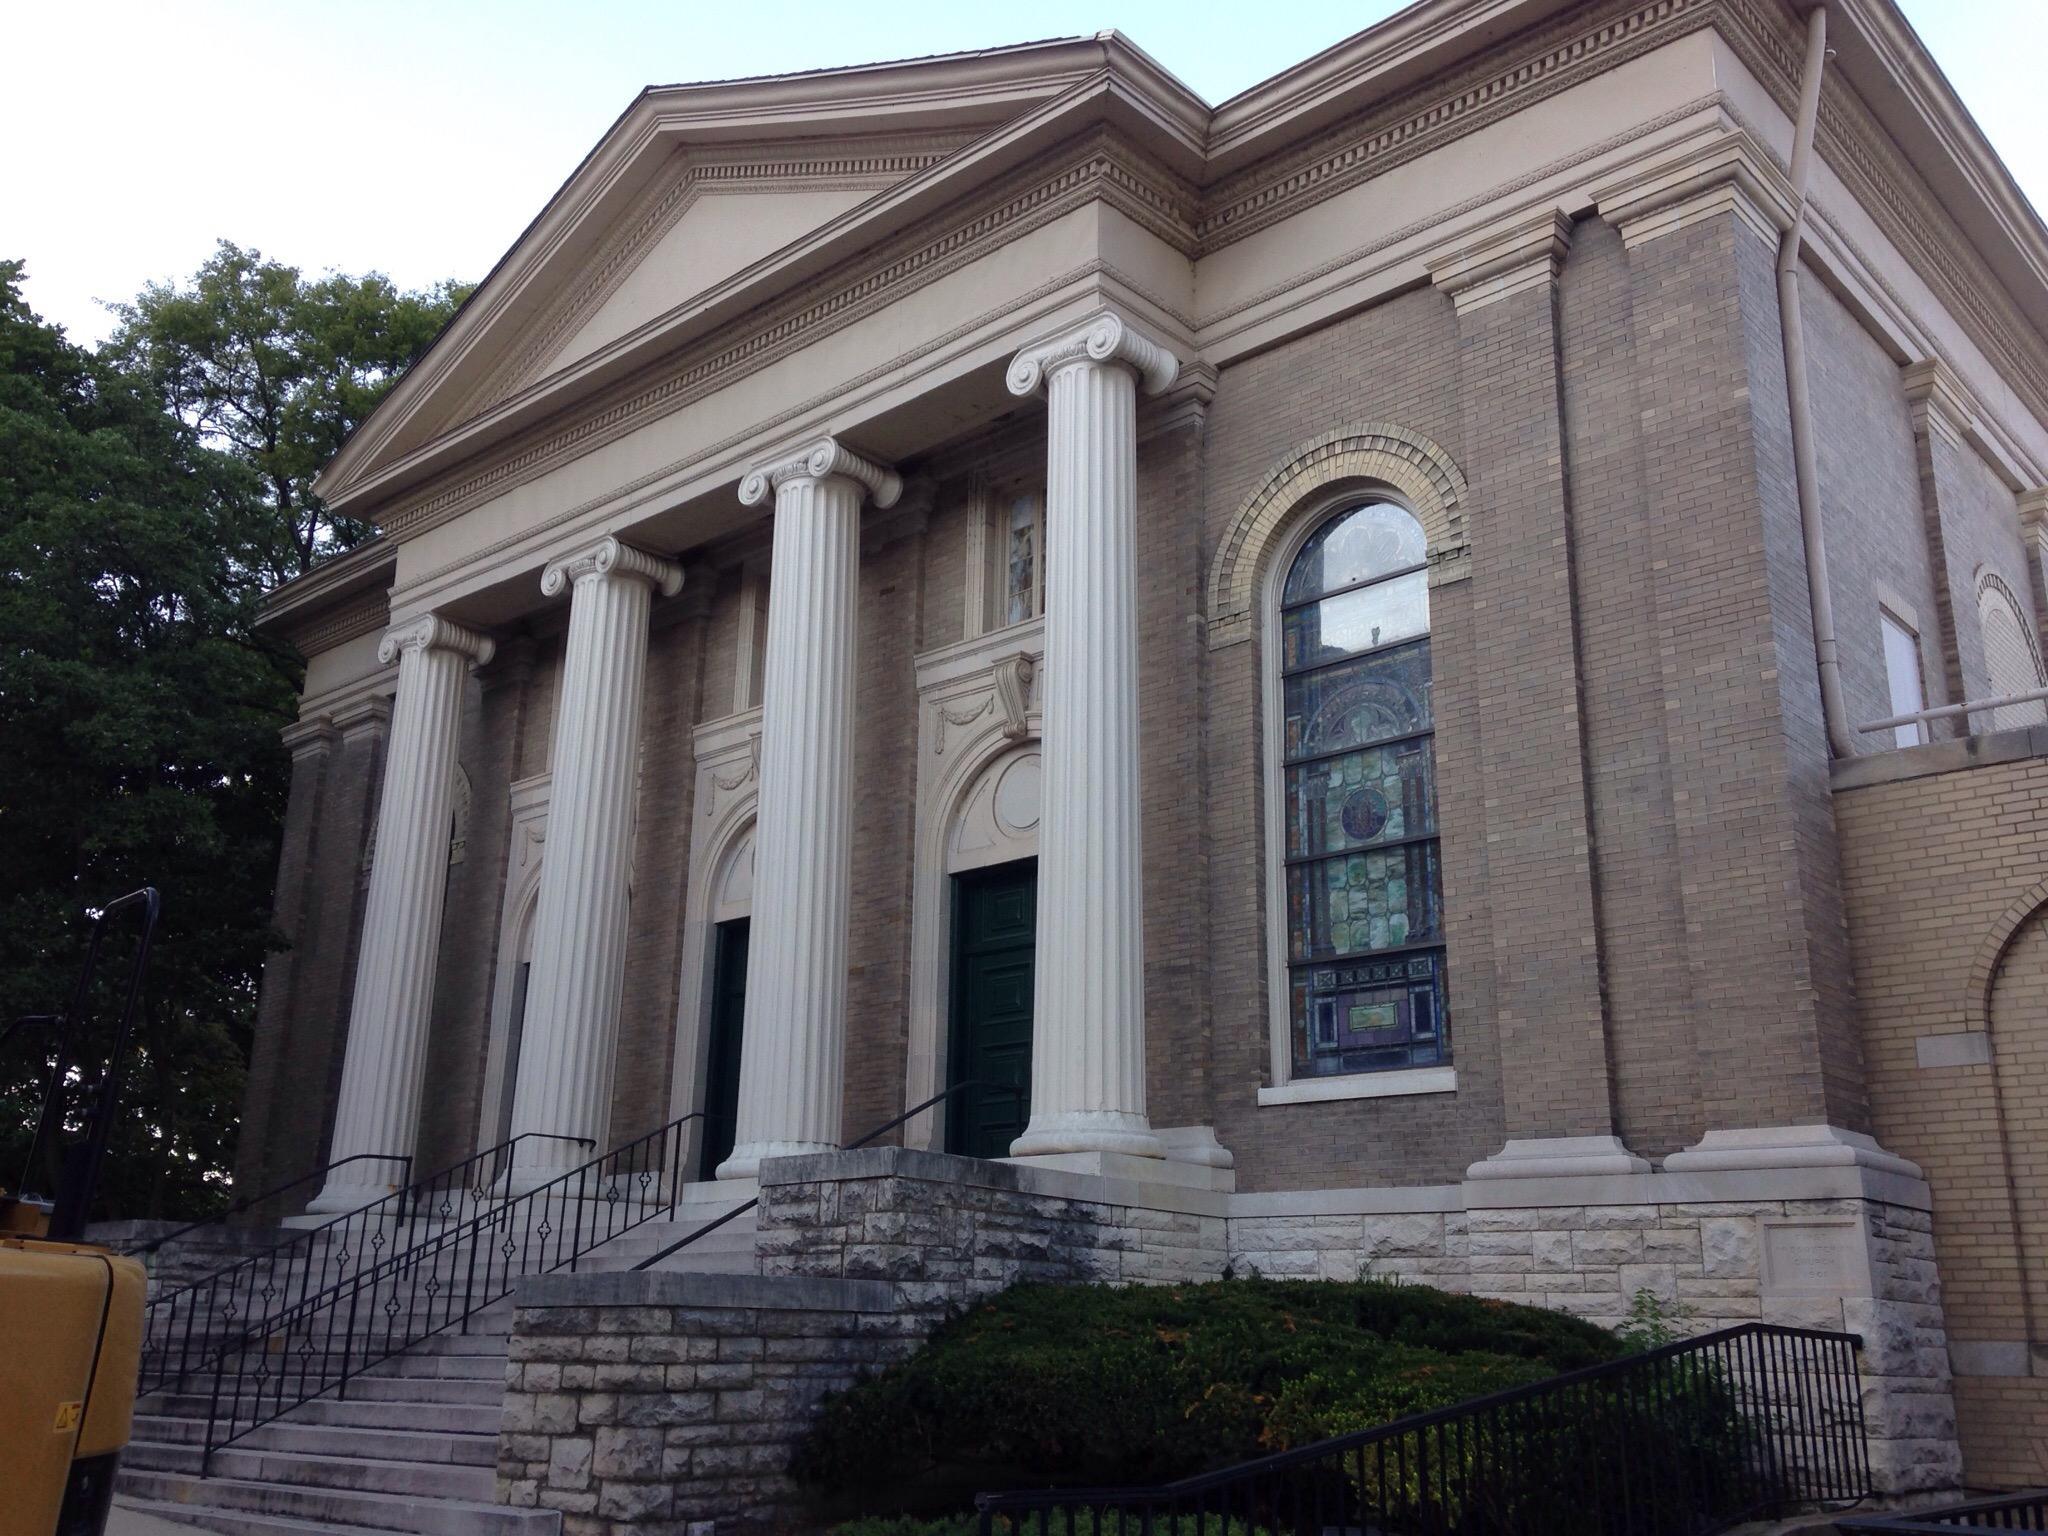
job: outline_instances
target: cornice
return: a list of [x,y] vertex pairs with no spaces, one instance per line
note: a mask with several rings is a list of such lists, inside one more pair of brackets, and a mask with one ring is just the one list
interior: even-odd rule
[[[1852,87],[1831,71],[1825,75],[1816,132],[1816,151],[1883,233],[2037,416],[2048,420],[2048,342],[2028,322],[1983,257],[1952,228],[1954,221],[1930,195],[1919,172],[1894,148],[1887,133]],[[1758,0],[1711,0],[1727,24],[1719,29],[1730,48],[1788,115],[1794,110],[1802,41]]]
[[[1205,196],[1104,125],[1008,175],[991,192],[956,203],[894,239],[846,260],[778,303],[720,326],[656,365],[563,410],[552,427],[466,460],[395,503],[380,519],[393,538],[410,538],[527,479],[639,428],[861,318],[1087,201],[1097,199],[1119,208],[1191,258],[1205,254],[1657,47],[1713,25],[1738,59],[1788,111],[1795,86],[1797,42],[1771,0],[1627,0],[1578,17],[1540,22],[1460,67],[1216,184]],[[1831,74],[1822,105],[1821,150],[1826,162],[2036,415],[2048,418],[2048,348],[1851,87]],[[1776,229],[1782,177],[1768,148],[1758,148],[1724,176],[1696,186],[1763,233]],[[1684,220],[1709,207],[1676,194],[1660,209],[1640,187],[1634,204],[1613,188],[1608,199],[1634,239],[1655,238],[1658,214]],[[1076,76],[1073,92],[1103,90],[1099,78]]]
[[1710,23],[1717,0],[1629,0],[1589,18],[1574,17],[1497,48],[1444,79],[1434,80],[1302,145],[1294,146],[1220,183],[1207,195],[1197,229],[1206,255],[1411,160],[1451,138],[1460,137]]
[[313,622],[290,631],[291,641],[302,655],[309,657],[370,633],[388,624],[390,608],[387,590],[380,587],[347,600]]
[[553,597],[584,579],[608,578],[643,581],[666,597],[674,597],[683,589],[684,569],[678,562],[647,552],[607,534],[565,556],[549,562],[542,575],[541,588],[544,595]]
[[796,453],[750,471],[741,481],[738,494],[742,504],[749,507],[760,505],[792,480],[839,478],[853,481],[868,493],[877,509],[884,510],[895,505],[903,490],[903,481],[896,471],[852,451],[835,439],[826,437]]
[[1104,201],[1190,252],[1192,193],[1161,188],[1176,180],[1107,130],[1097,129],[1050,153],[946,218],[929,221],[908,236],[844,262],[831,275],[769,308],[715,331],[703,343],[590,402],[579,415],[540,438],[459,467],[377,519],[390,539],[410,539],[480,502],[659,419],[859,320],[1090,201]]
[[381,595],[395,572],[397,553],[392,540],[375,537],[354,548],[323,560],[307,572],[276,587],[264,597],[256,627],[291,634],[313,624],[324,622],[327,610],[374,590]]

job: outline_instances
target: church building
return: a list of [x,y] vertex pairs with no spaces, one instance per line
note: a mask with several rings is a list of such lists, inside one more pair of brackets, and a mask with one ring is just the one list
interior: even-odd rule
[[681,1119],[689,1184],[747,1190],[774,1159],[833,1150],[922,1105],[890,1141],[1068,1173],[1161,1220],[1198,1213],[1209,1245],[1161,1274],[1395,1275],[1615,1320],[1646,1304],[1689,1331],[1763,1317],[1861,1334],[1875,1464],[1895,1487],[2048,1482],[2048,824],[2048,232],[1890,0],[1426,0],[1215,107],[1118,33],[785,76],[649,88],[637,97],[323,474],[318,493],[379,535],[276,591],[262,622],[307,658],[280,872],[236,1177],[252,1190],[336,1163],[308,1211],[341,1214],[385,1192],[390,1155],[425,1173],[516,1137],[515,1191]]

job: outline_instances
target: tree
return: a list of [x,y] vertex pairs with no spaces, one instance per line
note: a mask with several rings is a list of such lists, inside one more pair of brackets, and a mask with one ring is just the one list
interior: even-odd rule
[[[267,914],[288,765],[277,734],[292,712],[297,660],[252,631],[272,531],[272,510],[252,469],[205,444],[147,390],[34,316],[20,295],[21,263],[0,261],[0,847],[0,1020],[62,1007],[83,951],[82,909],[148,882],[164,891],[164,918],[100,1205],[129,1216],[190,1209],[215,1197],[230,1155],[259,967],[273,942]],[[0,1091],[11,1100],[0,1122],[0,1182],[13,1184],[38,1094],[39,1052],[18,1040],[0,1065]],[[94,1074],[108,1044],[100,1032],[82,1052]]]
[[331,274],[310,282],[295,268],[265,259],[260,252],[223,241],[189,283],[150,284],[133,303],[114,308],[121,322],[107,348],[121,368],[146,381],[166,407],[209,445],[232,454],[257,473],[275,516],[275,542],[262,552],[262,569],[274,581],[301,574],[324,555],[348,548],[371,534],[364,524],[331,515],[309,488],[314,477],[405,368],[436,336],[473,286],[448,280],[420,291],[399,291],[384,274]]

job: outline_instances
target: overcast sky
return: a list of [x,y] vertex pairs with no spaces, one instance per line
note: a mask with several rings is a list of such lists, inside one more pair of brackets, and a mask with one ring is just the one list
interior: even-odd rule
[[[483,275],[643,84],[774,73],[965,49],[1118,27],[1212,103],[1222,100],[1399,9],[1395,0],[1288,0],[1210,5],[1197,0],[867,0],[720,0],[585,0],[332,0],[6,0],[8,57],[0,111],[0,253],[28,260],[30,304],[84,341],[103,337],[110,323],[98,301],[130,298],[146,281],[188,275],[222,236],[313,271],[382,269],[404,286]],[[2035,53],[2044,18],[2041,0],[1902,0],[1908,15],[2036,206],[2048,208],[2048,102]]]

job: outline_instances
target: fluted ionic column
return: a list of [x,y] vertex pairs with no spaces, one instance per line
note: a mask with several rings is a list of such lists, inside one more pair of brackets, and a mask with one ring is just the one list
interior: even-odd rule
[[[514,1136],[530,1132],[589,1138],[603,1150],[606,1140],[627,938],[630,865],[650,612],[654,590],[673,596],[683,585],[681,566],[605,536],[544,570],[541,589],[549,597],[570,589],[571,610],[553,744],[552,780],[512,1123]],[[529,1189],[590,1155],[565,1141],[527,1141],[518,1148],[511,1188]]]
[[1015,357],[1007,375],[1012,393],[1029,396],[1043,386],[1048,394],[1047,581],[1043,679],[1043,791],[1040,839],[1031,1118],[1012,1154],[1115,1153],[1163,1156],[1146,1116],[1135,547],[1137,390],[1165,390],[1178,372],[1174,356],[1109,312]]
[[869,495],[885,509],[902,491],[898,475],[826,439],[803,453],[750,473],[739,488],[744,505],[775,497],[763,706],[753,905],[735,1151],[718,1169],[720,1179],[752,1178],[762,1159],[837,1149],[840,1144],[852,836],[853,710],[861,505]]
[[[329,1161],[369,1154],[411,1155],[415,1148],[447,871],[464,683],[469,666],[488,661],[495,647],[489,638],[430,614],[390,630],[379,645],[380,662],[399,662],[371,874]],[[395,1162],[361,1161],[336,1169],[307,1209],[315,1214],[339,1214],[385,1194],[404,1170]]]

